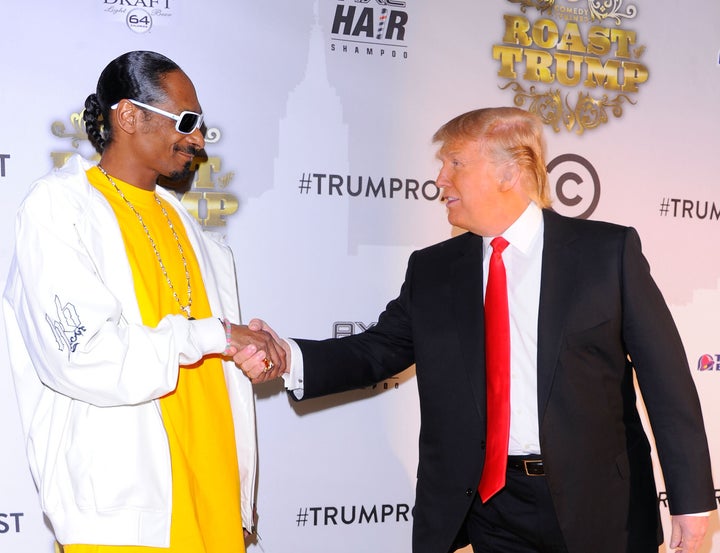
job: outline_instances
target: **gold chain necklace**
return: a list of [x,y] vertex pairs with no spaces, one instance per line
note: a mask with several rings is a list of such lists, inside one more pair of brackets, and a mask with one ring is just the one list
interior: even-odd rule
[[187,317],[191,319],[191,307],[192,303],[190,275],[187,262],[182,245],[166,210],[156,193],[153,193],[153,197],[164,215],[174,238],[183,263],[187,286],[187,304],[183,305],[170,278],[155,242],[151,235],[149,230],[141,215],[102,166],[98,164],[97,167],[100,170],[137,218],[141,225],[152,247],[162,273],[165,278],[174,298]]

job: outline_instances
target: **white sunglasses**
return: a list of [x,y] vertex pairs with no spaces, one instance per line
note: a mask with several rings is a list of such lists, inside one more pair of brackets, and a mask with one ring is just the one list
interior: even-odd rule
[[[172,119],[176,121],[175,128],[180,134],[190,134],[201,126],[204,118],[203,114],[190,111],[183,111],[178,115],[174,114],[153,106],[129,98],[128,101],[137,106],[147,110],[164,116]],[[117,109],[119,102],[111,106],[111,109]]]

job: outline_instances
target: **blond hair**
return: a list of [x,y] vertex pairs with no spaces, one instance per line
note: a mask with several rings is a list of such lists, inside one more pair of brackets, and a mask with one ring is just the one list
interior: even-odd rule
[[542,208],[550,207],[551,201],[545,159],[546,144],[544,139],[542,122],[537,115],[515,107],[498,107],[478,109],[460,115],[444,124],[433,136],[433,142],[444,144],[455,141],[477,141],[482,152],[487,155],[496,164],[512,163],[519,169],[525,178],[527,192],[531,199]]

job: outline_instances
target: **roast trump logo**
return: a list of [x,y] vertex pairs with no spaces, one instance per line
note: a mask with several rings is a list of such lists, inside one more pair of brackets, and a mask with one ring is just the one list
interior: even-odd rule
[[520,13],[505,14],[502,41],[492,47],[492,55],[498,66],[497,75],[507,81],[499,86],[513,92],[515,104],[537,114],[558,133],[562,127],[580,134],[608,122],[610,113],[616,117],[622,116],[624,104],[636,104],[635,97],[650,75],[642,60],[646,48],[639,43],[637,31],[625,26],[637,16],[637,9],[633,4],[623,8],[623,0],[589,0],[585,3],[575,0],[507,0],[520,6]]
[[[222,159],[216,155],[197,160],[191,182],[187,183],[182,191],[175,191],[176,195],[185,207],[203,227],[222,227],[226,225],[226,219],[238,210],[239,204],[237,197],[225,190],[234,178],[235,172],[221,173]],[[82,153],[86,158],[97,162],[100,157],[90,145],[85,129],[82,111],[70,115],[70,129],[61,121],[57,121],[52,124],[51,131],[54,136],[71,140],[72,149],[51,152],[54,168],[60,168],[74,153]],[[220,142],[221,134],[219,129],[211,127],[205,130],[205,144],[214,144]]]

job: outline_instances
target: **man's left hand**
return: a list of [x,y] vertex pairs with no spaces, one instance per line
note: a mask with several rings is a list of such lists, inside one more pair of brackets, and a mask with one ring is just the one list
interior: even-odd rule
[[709,520],[708,516],[675,515],[671,517],[671,523],[672,527],[671,536],[669,547],[679,552],[686,553],[697,553],[702,543],[707,530]]

